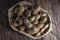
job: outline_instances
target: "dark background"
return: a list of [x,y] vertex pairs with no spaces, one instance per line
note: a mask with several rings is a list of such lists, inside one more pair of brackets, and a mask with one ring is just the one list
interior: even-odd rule
[[[33,3],[35,5],[35,4],[39,5],[46,10],[51,14],[52,20],[53,23],[56,24],[52,26],[52,31],[48,34],[47,35],[39,39],[36,39],[36,40],[60,40],[60,1],[59,0],[0,0],[0,40],[35,40],[28,37],[13,30],[10,26],[8,22],[8,18],[7,18],[8,10],[9,8],[15,4],[21,1],[27,1]],[[4,15],[2,15],[3,13]],[[6,16],[5,16],[6,15]]]

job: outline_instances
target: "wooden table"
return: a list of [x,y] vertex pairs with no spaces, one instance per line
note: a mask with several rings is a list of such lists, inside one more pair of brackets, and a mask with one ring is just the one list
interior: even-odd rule
[[[8,8],[9,8],[15,4],[21,1],[24,1],[22,0],[0,0],[0,36],[0,40],[35,40],[33,39],[32,39],[26,36],[15,31],[10,27],[8,20],[9,19],[5,16],[6,15],[8,14],[8,10],[7,12]],[[38,40],[60,40],[60,1],[58,0],[23,0],[26,1],[33,3],[35,6],[35,4],[39,5],[43,8],[49,12],[52,18],[52,22],[55,24],[52,26],[52,31],[50,33],[43,37],[39,39],[35,39]],[[4,15],[1,15],[2,14],[6,14]]]

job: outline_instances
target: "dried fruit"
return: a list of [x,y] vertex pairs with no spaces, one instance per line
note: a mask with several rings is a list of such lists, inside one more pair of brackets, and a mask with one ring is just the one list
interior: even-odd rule
[[36,17],[35,21],[36,20],[40,19],[41,15],[39,14],[34,17]]
[[38,32],[36,36],[41,36],[41,34],[46,30],[44,29],[48,28],[49,24],[47,24],[40,30],[39,34]]
[[25,27],[23,26],[19,26],[19,29],[20,31],[24,31]]
[[23,14],[24,10],[25,10],[23,6],[21,6],[19,7],[19,11],[17,15],[18,16],[24,15]]
[[46,16],[48,14],[46,13],[42,13],[41,16]]
[[37,26],[38,29],[40,29],[45,25],[40,23],[39,23]]
[[43,16],[40,22],[41,23],[45,23],[47,20],[48,19],[46,15],[44,18]]
[[32,22],[35,20],[35,16],[31,16],[29,19],[31,23]]
[[25,18],[24,23],[27,28],[31,28],[33,25],[28,21],[30,20],[26,19]]
[[35,25],[39,23],[38,22],[40,21],[36,20],[32,23]]
[[31,16],[31,12],[32,11],[28,10],[24,13],[24,16],[28,18],[29,17]]
[[15,27],[19,26],[15,21],[12,25]]
[[38,14],[38,13],[40,10],[40,6],[38,6],[34,9],[33,14],[33,15]]
[[40,31],[39,30],[39,29],[35,27],[30,28],[32,29],[28,29],[25,31],[29,34],[35,34]]

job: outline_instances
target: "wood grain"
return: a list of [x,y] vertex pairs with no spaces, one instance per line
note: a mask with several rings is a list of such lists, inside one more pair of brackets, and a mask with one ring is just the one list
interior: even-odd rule
[[8,13],[7,12],[8,8],[9,8],[15,4],[21,1],[27,1],[33,3],[35,5],[39,5],[50,13],[52,18],[52,22],[54,23],[52,27],[52,31],[48,34],[42,38],[38,39],[35,40],[59,40],[60,40],[60,1],[58,0],[0,0],[0,34],[0,40],[33,40],[35,39],[32,39],[26,36],[15,31],[11,28],[8,21],[8,17],[3,15],[1,15],[2,14],[3,14],[7,15]]

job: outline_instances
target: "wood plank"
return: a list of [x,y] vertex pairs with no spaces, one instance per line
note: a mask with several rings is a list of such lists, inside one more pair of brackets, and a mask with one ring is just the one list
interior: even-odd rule
[[[14,0],[12,1],[12,0],[0,0],[0,40],[34,40],[34,39],[32,39],[22,34],[19,33],[15,31],[10,26],[8,22],[8,18],[6,16],[1,15],[2,12],[4,14],[7,15],[8,13],[7,13],[8,8],[9,8],[15,4],[18,3],[18,2],[23,1],[23,0]],[[37,5],[41,5],[42,8],[44,8],[45,10],[49,11],[50,14],[50,13],[53,21],[52,21],[55,25],[52,26],[53,30],[50,33],[43,37],[44,38],[36,39],[36,40],[60,40],[60,1],[59,0],[24,0],[24,1],[27,1],[33,3],[34,5],[37,4]],[[55,26],[56,25],[56,26]]]

